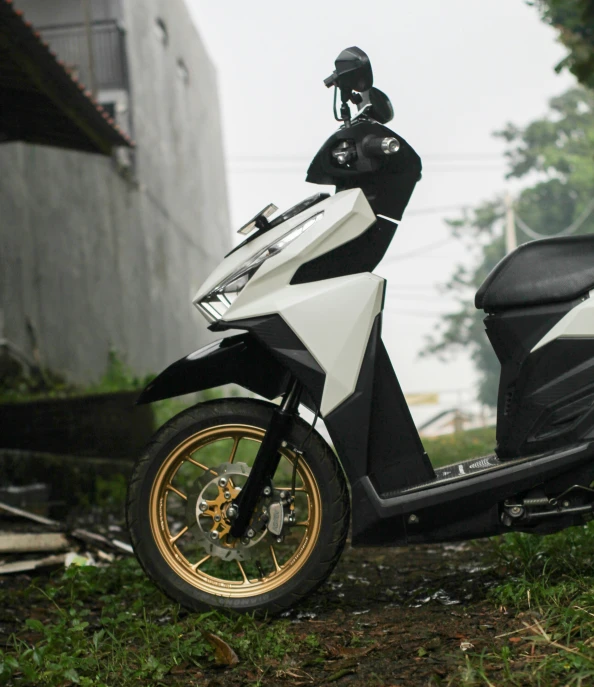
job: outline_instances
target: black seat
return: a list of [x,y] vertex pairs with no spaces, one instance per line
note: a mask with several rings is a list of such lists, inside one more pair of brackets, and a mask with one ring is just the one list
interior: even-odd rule
[[492,311],[510,308],[572,300],[594,288],[594,234],[584,236],[551,238],[534,241],[520,246],[500,261],[492,270],[477,292],[475,298],[476,308]]

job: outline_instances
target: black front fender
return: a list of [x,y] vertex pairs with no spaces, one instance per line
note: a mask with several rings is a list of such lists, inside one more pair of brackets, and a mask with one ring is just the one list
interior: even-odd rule
[[154,379],[142,392],[137,400],[137,404],[144,404],[233,383],[237,384],[268,399],[273,399],[279,396],[286,388],[290,375],[289,371],[275,358],[249,332],[218,340],[173,363]]

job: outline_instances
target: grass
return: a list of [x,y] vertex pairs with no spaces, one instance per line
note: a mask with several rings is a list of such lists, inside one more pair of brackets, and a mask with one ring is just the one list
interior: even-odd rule
[[553,535],[542,536],[514,533],[492,540],[493,555],[505,574],[505,581],[491,590],[491,601],[516,615],[517,632],[480,656],[468,657],[469,679],[465,684],[558,687],[579,687],[594,684],[594,522],[584,526],[572,528]]
[[423,444],[434,467],[439,467],[468,459],[493,453],[495,442],[495,427],[488,427],[449,434],[431,438],[423,438]]
[[161,685],[178,683],[198,684],[202,668],[215,663],[215,650],[210,632],[231,646],[242,662],[254,665],[255,674],[260,675],[279,664],[286,655],[300,651],[300,644],[286,633],[287,621],[259,622],[248,616],[228,617],[215,612],[188,615],[167,599],[150,583],[135,561],[129,559],[116,562],[107,568],[71,567],[41,586],[34,582],[25,592],[0,591],[0,621],[10,621],[25,605],[32,613],[14,633],[4,651],[0,651],[0,684],[55,686],[76,684],[85,687],[116,687],[141,684]]
[[[513,533],[490,540],[489,545],[494,561],[502,573],[502,582],[491,590],[490,599],[495,607],[499,606],[516,616],[517,632],[501,639],[480,655],[467,656],[460,677],[462,685],[473,685],[522,687],[527,684],[542,687],[584,687],[594,684],[594,521],[582,527],[574,527],[553,535],[543,536]],[[485,428],[427,439],[423,441],[432,463],[436,467],[492,452],[495,444],[495,428]]]
[[[50,686],[66,685],[103,686],[201,684],[201,671],[215,664],[215,649],[207,634],[212,632],[235,650],[243,666],[253,665],[253,680],[245,684],[266,684],[265,677],[301,653],[317,646],[316,634],[296,639],[285,620],[257,621],[250,617],[228,617],[214,612],[190,615],[169,601],[149,582],[134,560],[123,560],[104,568],[71,568],[52,577],[49,582],[35,582],[25,591],[0,590],[0,627],[19,618],[19,624],[0,657],[0,684]],[[491,687],[495,686],[584,687],[594,684],[594,522],[547,537],[514,533],[491,540],[488,545],[502,582],[490,590],[491,609],[503,608],[514,620],[513,633],[494,639],[482,653],[459,656],[458,685]],[[490,452],[494,444],[494,430],[489,428],[429,439],[424,443],[434,465],[442,465]],[[109,503],[110,487],[105,484],[103,496]]]

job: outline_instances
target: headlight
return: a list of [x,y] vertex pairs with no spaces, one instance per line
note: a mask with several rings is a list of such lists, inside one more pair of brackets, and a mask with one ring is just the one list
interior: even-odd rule
[[303,234],[304,232],[324,215],[323,211],[309,218],[257,253],[221,282],[196,304],[196,305],[209,322],[219,321],[261,265],[268,259],[277,254],[293,241]]

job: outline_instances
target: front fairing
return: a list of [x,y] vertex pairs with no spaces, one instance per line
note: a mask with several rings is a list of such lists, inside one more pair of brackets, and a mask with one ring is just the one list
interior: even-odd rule
[[[243,289],[213,326],[220,328],[249,328],[257,322],[260,341],[278,356],[284,358],[299,354],[299,350],[307,351],[323,380],[323,391],[315,397],[323,417],[353,393],[372,326],[382,307],[385,280],[372,274],[363,272],[294,285],[291,280],[300,266],[355,240],[375,224],[376,218],[362,191],[355,189],[336,194],[302,214],[272,229],[228,256],[200,289],[195,302],[200,301],[264,246],[281,237],[294,227],[312,214],[323,212],[323,216],[284,248],[261,264]],[[291,334],[289,342],[273,328],[276,320],[280,320]]]
[[363,193],[357,189],[351,189],[334,195],[316,204],[305,211],[278,225],[228,254],[202,285],[194,298],[194,305],[200,301],[218,285],[236,271],[264,248],[280,238],[309,218],[323,212],[323,217],[306,230],[301,236],[276,255],[264,262],[237,297],[225,314],[225,320],[248,315],[244,315],[244,303],[252,302],[256,293],[264,288],[260,285],[274,274],[283,273],[283,285],[289,284],[294,273],[302,264],[330,251],[362,234],[375,220],[375,216]]

